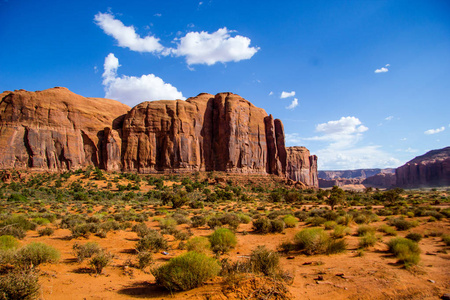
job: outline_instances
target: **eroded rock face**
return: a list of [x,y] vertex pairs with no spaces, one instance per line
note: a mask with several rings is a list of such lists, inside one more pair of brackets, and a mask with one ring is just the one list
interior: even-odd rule
[[423,155],[415,158],[404,165],[396,169],[396,185],[399,187],[413,188],[420,187],[429,187],[450,186],[450,146],[442,149],[430,151]]
[[287,177],[293,180],[302,182],[309,186],[319,187],[319,184],[317,174],[317,156],[313,155],[311,157],[309,150],[304,147],[293,146],[295,147],[286,147],[287,157],[287,162],[286,169]]
[[90,98],[86,98],[73,93],[65,88],[53,88],[44,91],[30,92],[22,90],[3,93],[0,105],[0,168],[30,168],[56,170],[77,168],[89,165],[100,166],[102,159],[102,154],[99,148],[102,133],[105,127],[111,127],[115,119],[129,110],[128,106],[113,100]]
[[144,102],[132,108],[113,100],[88,98],[77,95],[64,88],[55,88],[39,92],[16,91],[2,93],[0,108],[0,168],[30,168],[52,170],[73,169],[91,165],[108,170],[147,173],[207,171],[219,171],[248,174],[273,174],[304,183],[318,188],[317,173],[317,156],[309,156],[309,151],[302,147],[285,148],[283,123],[239,96],[231,93],[203,94],[185,100],[167,100]]

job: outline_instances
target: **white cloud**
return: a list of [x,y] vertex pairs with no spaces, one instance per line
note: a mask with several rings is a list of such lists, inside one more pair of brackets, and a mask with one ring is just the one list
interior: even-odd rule
[[132,26],[126,26],[119,20],[115,19],[113,15],[109,13],[98,13],[94,19],[97,25],[107,34],[113,37],[117,40],[119,46],[121,47],[128,48],[133,51],[142,52],[161,53],[165,48],[159,43],[159,39],[152,36],[147,36],[142,38],[135,32],[135,28]]
[[153,74],[143,75],[141,77],[129,76],[124,76],[118,77],[117,70],[120,66],[119,61],[112,52],[105,58],[103,78],[103,84],[105,88],[105,97],[117,100],[132,106],[144,101],[161,100],[185,99],[182,94],[175,87],[168,83],[166,83],[160,78]]
[[442,127],[435,129],[431,129],[427,130],[424,132],[426,135],[430,135],[439,133],[445,130],[445,128],[443,125]]
[[363,133],[369,129],[357,118],[350,116],[316,125],[316,129],[321,135],[311,137],[301,138],[298,133],[286,134],[286,145],[301,145],[307,143],[321,142],[326,144],[318,147],[320,149],[312,153],[318,155],[319,169],[333,169],[337,170],[382,167],[395,167],[400,165],[400,161],[384,151],[378,145],[360,145]]
[[290,105],[286,107],[286,109],[290,109],[291,110],[298,106],[298,99],[296,98],[294,98]]
[[224,63],[233,61],[237,62],[241,60],[249,59],[260,49],[257,47],[249,47],[251,40],[246,37],[238,35],[232,37],[231,34],[233,32],[224,27],[212,33],[204,32],[188,32],[185,36],[178,39],[178,43],[176,49],[170,49],[170,52],[177,56],[185,56],[188,65],[199,64],[213,65],[218,62]]
[[383,67],[379,69],[377,69],[373,72],[378,73],[384,73],[389,71],[387,68]]
[[[210,33],[204,31],[200,32],[188,32],[184,37],[176,38],[173,42],[177,44],[176,48],[169,48],[165,47],[160,43],[160,39],[153,36],[140,37],[136,32],[134,26],[125,26],[121,21],[116,19],[111,13],[98,13],[94,18],[97,25],[107,34],[116,39],[120,47],[128,48],[133,51],[142,52],[149,52],[155,54],[180,56],[185,57],[188,65],[199,64],[213,65],[218,62],[224,63],[233,61],[237,62],[242,60],[249,59],[261,48],[257,47],[250,47],[251,42],[250,38],[239,35],[232,36],[233,31],[226,28],[220,28],[216,32]],[[196,26],[188,23],[187,27],[192,28]],[[161,16],[159,13],[154,16]]]
[[282,99],[295,96],[296,92],[295,91],[287,92],[283,91],[281,94],[280,98]]

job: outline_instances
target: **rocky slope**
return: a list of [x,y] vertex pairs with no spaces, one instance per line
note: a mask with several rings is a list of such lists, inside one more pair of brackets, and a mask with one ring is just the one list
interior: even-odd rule
[[248,174],[272,174],[303,182],[308,185],[317,187],[317,156],[311,156],[305,147],[285,147],[283,126],[281,122],[241,97],[232,93],[202,94],[185,100],[167,100],[144,102],[132,108],[113,100],[88,98],[77,95],[64,88],[55,88],[39,92],[16,91],[2,93],[0,108],[0,168],[29,168],[55,170],[73,169],[89,165],[94,165],[107,170],[119,170],[143,173],[209,171],[219,171]]
[[446,147],[446,148],[430,151],[423,155],[415,158],[404,165],[396,169],[396,186],[401,187],[409,188],[416,187],[429,187],[450,186],[450,147]]

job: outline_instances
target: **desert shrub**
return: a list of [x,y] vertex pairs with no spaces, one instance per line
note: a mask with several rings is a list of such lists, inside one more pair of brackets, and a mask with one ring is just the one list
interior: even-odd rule
[[237,243],[237,240],[235,234],[230,230],[226,228],[219,228],[214,231],[214,232],[209,238],[213,252],[220,254],[223,254],[227,252],[231,249],[235,247]]
[[397,230],[402,231],[404,231],[414,227],[414,223],[400,218],[394,218],[389,221],[389,225],[395,226]]
[[447,235],[445,234],[441,236],[443,242],[448,246],[450,246],[450,235]]
[[285,227],[285,223],[281,220],[271,220],[270,223],[270,231],[272,232],[279,233],[283,232]]
[[326,230],[330,230],[336,227],[337,225],[338,224],[334,221],[327,221],[323,224],[325,229]]
[[359,248],[366,248],[374,246],[377,242],[377,238],[374,233],[374,232],[369,231],[360,236],[359,241],[359,245],[358,243]]
[[31,270],[15,270],[17,271],[8,272],[6,275],[0,276],[0,299],[20,299],[27,300],[36,299],[38,296],[40,288],[38,281],[38,274]]
[[9,225],[10,226],[6,226],[0,229],[0,234],[3,235],[9,235],[19,239],[23,239],[26,235],[26,233],[24,229],[15,226]]
[[201,253],[198,253],[193,251],[171,259],[168,263],[161,266],[151,271],[154,276],[155,276],[157,284],[161,285],[170,291],[189,290],[197,287],[204,283],[205,281],[214,277],[220,272],[220,266],[216,260]]
[[298,222],[297,218],[289,214],[284,217],[283,218],[284,223],[287,228],[295,228],[298,223]]
[[153,263],[153,256],[151,252],[145,251],[141,251],[143,252],[139,252],[137,258],[138,258],[138,262],[137,267],[140,269],[144,269],[148,266]]
[[191,226],[195,228],[203,226],[206,224],[206,218],[204,216],[198,215],[197,216],[193,216],[190,221],[191,222]]
[[308,255],[321,254],[326,252],[327,245],[329,240],[329,236],[326,233],[322,228],[306,228],[299,232],[294,236],[294,245],[296,250],[300,250],[304,251]]
[[15,237],[10,235],[4,235],[0,236],[0,250],[5,250],[14,249],[18,248],[19,244],[19,243]]
[[80,262],[87,258],[91,258],[92,256],[101,252],[102,250],[98,243],[94,242],[89,242],[83,245],[80,245],[76,242],[73,246],[73,250],[74,254],[77,258],[77,261]]
[[54,229],[50,227],[45,227],[38,230],[39,237],[40,236],[50,236],[54,233]]
[[363,236],[368,233],[374,234],[375,230],[375,228],[371,226],[367,225],[360,225],[357,229],[357,235],[359,236]]
[[200,236],[198,236],[191,238],[186,244],[186,249],[189,251],[195,251],[199,253],[207,253],[211,248],[211,244],[208,238]]
[[382,232],[389,236],[396,236],[397,234],[397,232],[394,227],[390,226],[386,224],[382,224],[378,229],[379,232]]
[[406,235],[405,238],[409,239],[416,242],[418,242],[424,237],[419,233],[410,233]]
[[253,272],[262,273],[267,276],[275,275],[279,270],[279,255],[275,251],[269,250],[264,246],[259,246],[253,250],[250,256],[250,262]]
[[387,244],[389,249],[388,251],[396,256],[399,260],[399,262],[404,263],[405,267],[409,267],[418,263],[420,259],[420,249],[417,243],[409,239],[398,237],[399,238],[394,238],[390,240]]
[[261,217],[253,221],[253,228],[255,232],[263,234],[267,234],[267,233],[271,232],[271,223],[269,219],[265,217]]
[[37,266],[43,263],[51,262],[55,262],[59,259],[60,255],[59,251],[51,246],[47,245],[43,243],[33,242],[19,249],[17,253],[17,258],[18,262],[26,266]]
[[113,256],[109,253],[104,251],[100,251],[100,252],[93,256],[89,262],[89,263],[97,274],[101,274],[104,268],[105,267],[109,265],[112,260]]
[[156,231],[151,231],[150,233],[142,237],[138,242],[136,246],[136,249],[141,252],[142,251],[149,251],[157,252],[160,250],[167,250],[168,248],[168,243],[160,233]]
[[325,218],[318,216],[314,217],[311,217],[306,220],[306,224],[307,223],[313,226],[319,226],[323,224],[327,221]]
[[350,234],[350,228],[343,225],[336,225],[334,228],[333,232],[331,232],[331,237],[336,238],[334,239],[342,238],[345,236]]

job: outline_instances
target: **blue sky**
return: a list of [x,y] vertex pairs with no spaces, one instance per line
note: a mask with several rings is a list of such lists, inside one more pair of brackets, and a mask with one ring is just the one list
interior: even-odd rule
[[378,1],[374,0],[340,1],[186,1],[64,1],[0,0],[0,40],[0,91],[22,89],[34,91],[62,85],[85,97],[107,97],[117,99],[131,106],[146,100],[186,98],[202,93],[234,92],[283,121],[288,146],[304,145],[319,157],[319,169],[343,169],[396,167],[429,150],[450,146],[450,1]]

